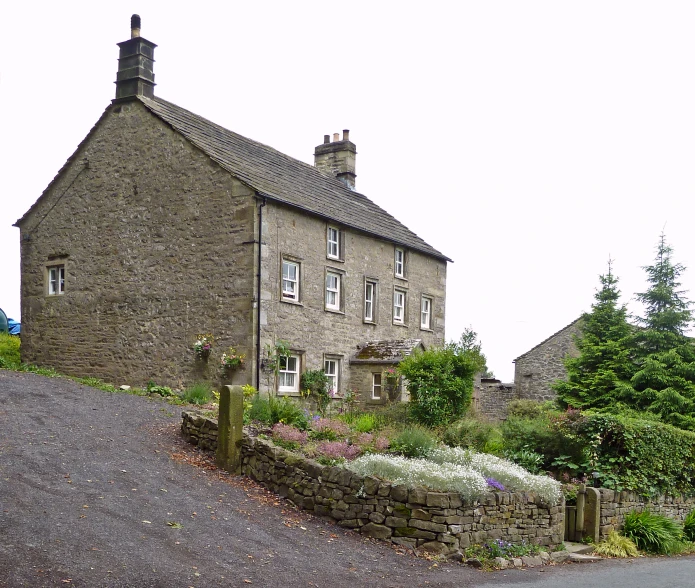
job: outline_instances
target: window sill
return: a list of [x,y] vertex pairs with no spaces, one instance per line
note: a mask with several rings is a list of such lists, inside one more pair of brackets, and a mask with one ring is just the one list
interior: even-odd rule
[[345,315],[345,312],[341,310],[337,309],[328,308],[324,308],[325,312],[333,313],[334,314]]
[[403,327],[407,328],[408,326],[406,323],[393,321],[393,326],[402,327]]
[[329,256],[326,256],[326,259],[331,261],[341,263],[345,263],[345,260],[342,258],[333,257]]
[[434,333],[434,330],[430,328],[423,328],[421,325],[420,329],[421,331],[430,333]]
[[303,307],[304,305],[302,302],[289,299],[281,298],[280,301],[281,302],[292,305],[299,306]]
[[369,320],[363,319],[363,324],[372,325],[376,326],[377,324],[377,322],[373,320]]
[[278,390],[276,395],[283,396],[299,397],[301,396],[299,392],[300,391],[282,391]]
[[407,283],[408,281],[408,279],[406,277],[402,276],[394,275],[394,278]]

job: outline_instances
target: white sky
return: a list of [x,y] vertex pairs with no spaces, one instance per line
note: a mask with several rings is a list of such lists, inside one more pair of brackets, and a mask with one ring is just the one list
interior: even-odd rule
[[[676,260],[691,266],[695,248],[692,199],[695,192],[695,3],[684,1],[448,1],[296,1],[212,2],[200,1],[27,2],[3,7],[0,50],[0,305],[10,317],[19,318],[19,230],[11,226],[36,200],[114,97],[118,43],[129,38],[131,13],[142,15],[142,35],[155,43],[156,94],[228,128],[310,163],[324,135],[349,129],[358,149],[357,188],[454,261],[448,271],[446,339],[456,339],[469,324],[479,333],[491,369],[505,381],[513,379],[513,359],[587,311],[610,253],[629,309],[639,311],[632,294],[646,289],[642,266],[651,263],[659,233],[664,226]],[[683,275],[683,287],[695,295],[695,269]]]

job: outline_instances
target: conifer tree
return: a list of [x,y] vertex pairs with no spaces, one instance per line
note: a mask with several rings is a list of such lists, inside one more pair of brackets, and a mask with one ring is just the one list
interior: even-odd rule
[[580,334],[575,340],[579,353],[578,357],[570,357],[565,360],[568,376],[566,381],[559,381],[554,386],[561,404],[579,408],[614,408],[618,394],[616,390],[626,385],[633,372],[628,343],[632,328],[627,321],[627,308],[623,305],[619,305],[620,292],[617,287],[618,279],[612,274],[612,259],[608,261],[608,274],[599,276],[601,287],[596,293],[592,311],[581,316]]
[[633,351],[636,363],[636,371],[631,380],[632,390],[624,389],[623,399],[636,408],[653,412],[659,415],[663,421],[684,428],[695,430],[695,347],[690,339],[685,335],[693,319],[691,305],[680,288],[679,277],[685,269],[684,265],[672,262],[672,250],[662,232],[657,247],[657,254],[654,264],[644,267],[649,285],[646,291],[637,295],[637,299],[645,305],[645,316],[638,321],[643,328],[636,331],[633,337]]

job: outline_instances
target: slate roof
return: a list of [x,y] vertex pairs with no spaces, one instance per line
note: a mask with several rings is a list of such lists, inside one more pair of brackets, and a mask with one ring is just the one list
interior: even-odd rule
[[338,180],[323,174],[316,168],[282,153],[270,147],[232,132],[172,103],[157,97],[152,99],[138,96],[145,107],[241,181],[266,198],[292,206],[341,224],[447,261],[451,260],[426,242],[365,196],[350,189]]
[[398,340],[379,340],[369,341],[360,346],[359,350],[350,360],[350,364],[361,363],[367,363],[371,364],[380,363],[386,363],[391,364],[399,362],[405,357],[411,355],[416,348],[422,345],[422,339],[400,339]]

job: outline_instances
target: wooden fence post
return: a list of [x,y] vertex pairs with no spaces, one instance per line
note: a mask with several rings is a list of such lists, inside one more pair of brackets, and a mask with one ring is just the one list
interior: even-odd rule
[[239,474],[241,470],[241,448],[243,429],[243,391],[241,386],[231,386],[227,385],[220,388],[220,396],[218,426],[218,436],[216,456],[216,464],[221,468],[233,474]]

